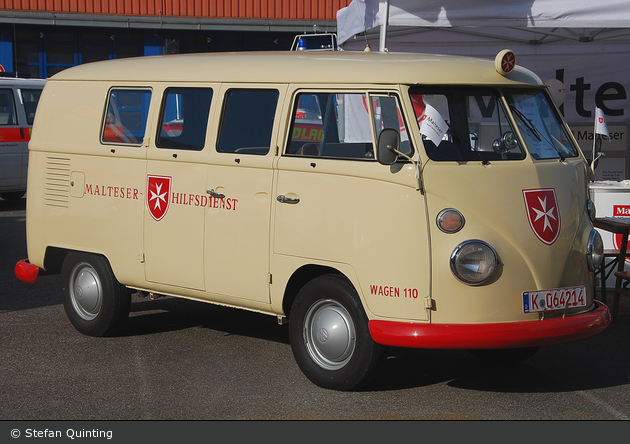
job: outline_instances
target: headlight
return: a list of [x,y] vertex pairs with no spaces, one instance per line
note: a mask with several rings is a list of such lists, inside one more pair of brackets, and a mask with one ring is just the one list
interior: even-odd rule
[[587,260],[588,266],[590,271],[594,271],[600,267],[603,260],[603,242],[601,236],[597,230],[593,229],[590,234],[587,247]]
[[495,251],[491,246],[484,242],[479,240],[470,240],[462,243],[457,246],[451,255],[450,261],[451,269],[456,278],[466,284],[473,285],[479,285],[484,283],[490,279],[496,270],[498,263],[498,257]]

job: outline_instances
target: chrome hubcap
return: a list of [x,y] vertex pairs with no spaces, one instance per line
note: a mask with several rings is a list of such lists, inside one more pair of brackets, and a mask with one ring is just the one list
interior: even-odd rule
[[100,312],[102,305],[103,294],[102,293],[102,286],[98,275],[92,266],[85,262],[81,262],[74,267],[71,274],[69,282],[69,297],[76,312],[83,320],[90,321],[96,318]]
[[320,300],[311,306],[306,314],[304,328],[304,338],[307,350],[312,359],[321,367],[328,370],[337,370],[344,367],[351,360],[356,344],[356,335],[353,321],[348,311],[340,304],[332,300]]

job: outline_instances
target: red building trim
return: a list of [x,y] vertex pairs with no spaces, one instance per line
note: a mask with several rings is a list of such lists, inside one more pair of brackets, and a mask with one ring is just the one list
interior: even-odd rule
[[0,10],[6,11],[42,13],[69,14],[88,14],[122,16],[141,16],[219,19],[258,19],[281,20],[336,20],[336,14],[339,9],[348,6],[351,0],[192,0],[0,0]]

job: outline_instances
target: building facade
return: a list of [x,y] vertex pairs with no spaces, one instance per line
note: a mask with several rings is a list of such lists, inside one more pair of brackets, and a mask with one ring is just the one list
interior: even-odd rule
[[230,51],[289,50],[296,34],[302,33],[336,31],[336,11],[350,4],[349,0],[119,0],[0,0],[0,71],[6,76],[47,78],[68,67],[95,61],[128,57],[180,53]]

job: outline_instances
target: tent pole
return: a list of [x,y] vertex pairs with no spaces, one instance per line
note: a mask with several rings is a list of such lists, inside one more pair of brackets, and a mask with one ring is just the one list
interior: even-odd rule
[[389,8],[390,0],[385,0],[385,8],[383,22],[380,26],[379,47],[379,52],[386,52],[386,40],[387,26],[389,15]]

